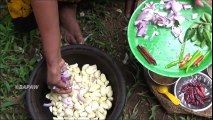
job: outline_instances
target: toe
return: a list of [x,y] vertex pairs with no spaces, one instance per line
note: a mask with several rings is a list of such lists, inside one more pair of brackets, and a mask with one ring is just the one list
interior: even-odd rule
[[70,34],[67,33],[65,36],[67,37],[65,37],[67,42],[70,44],[77,44],[77,42],[74,36]]

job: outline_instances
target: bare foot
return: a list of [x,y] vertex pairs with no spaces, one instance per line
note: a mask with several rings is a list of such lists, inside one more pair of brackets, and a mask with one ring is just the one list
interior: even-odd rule
[[81,33],[80,27],[76,18],[76,9],[77,5],[76,4],[68,3],[61,3],[60,6],[60,21],[62,26],[65,30],[65,38],[69,44],[82,44],[84,43],[84,39]]

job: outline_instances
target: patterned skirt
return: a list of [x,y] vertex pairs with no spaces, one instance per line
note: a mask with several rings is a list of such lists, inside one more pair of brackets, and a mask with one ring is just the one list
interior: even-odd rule
[[[8,9],[11,16],[11,17],[15,19],[16,18],[23,17],[23,18],[28,16],[32,11],[30,3],[30,0],[8,0]],[[79,0],[59,0],[57,1],[64,2],[77,3],[81,1]]]
[[[30,0],[8,0],[8,10],[12,19],[12,21],[14,25],[14,27],[17,31],[22,32],[26,32],[31,30],[37,27],[36,21],[32,10]],[[80,0],[58,0],[59,2],[63,2],[76,3],[80,2]]]

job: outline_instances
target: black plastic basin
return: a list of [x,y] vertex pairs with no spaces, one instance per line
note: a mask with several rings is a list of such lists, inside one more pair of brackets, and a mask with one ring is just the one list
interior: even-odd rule
[[[113,96],[114,100],[112,101],[113,107],[108,111],[107,115],[107,119],[110,120],[117,120],[120,116],[122,112],[125,102],[126,95],[125,82],[124,78],[121,71],[114,61],[105,53],[101,51],[100,50],[89,46],[83,45],[75,45],[73,46],[69,46],[63,47],[61,52],[64,59],[68,64],[71,64],[78,63],[79,67],[81,67],[85,64],[92,64],[90,65],[96,64],[98,68],[101,72],[105,74],[111,85],[113,90]],[[48,108],[43,107],[43,103],[50,102],[45,97],[46,94],[50,92],[50,91],[47,86],[46,81],[46,64],[45,60],[41,60],[36,67],[31,75],[28,85],[39,85],[39,88],[35,90],[31,89],[28,89],[26,95],[27,107],[29,111],[31,118],[35,120],[41,120],[52,119],[53,115],[51,113]]]

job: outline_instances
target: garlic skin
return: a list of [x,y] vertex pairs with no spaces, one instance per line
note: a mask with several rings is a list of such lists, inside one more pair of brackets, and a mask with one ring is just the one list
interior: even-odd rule
[[72,90],[72,92],[68,94],[58,94],[51,92],[46,95],[47,99],[51,100],[51,103],[45,104],[53,114],[54,115],[53,120],[68,120],[76,120],[85,119],[83,120],[98,119],[106,119],[107,111],[108,110],[112,107],[113,95],[113,91],[105,74],[100,71],[96,65],[83,64],[82,69],[79,68],[77,63],[74,64],[70,65],[66,64],[66,70],[65,68],[63,69],[61,74],[64,81],[71,86]]

